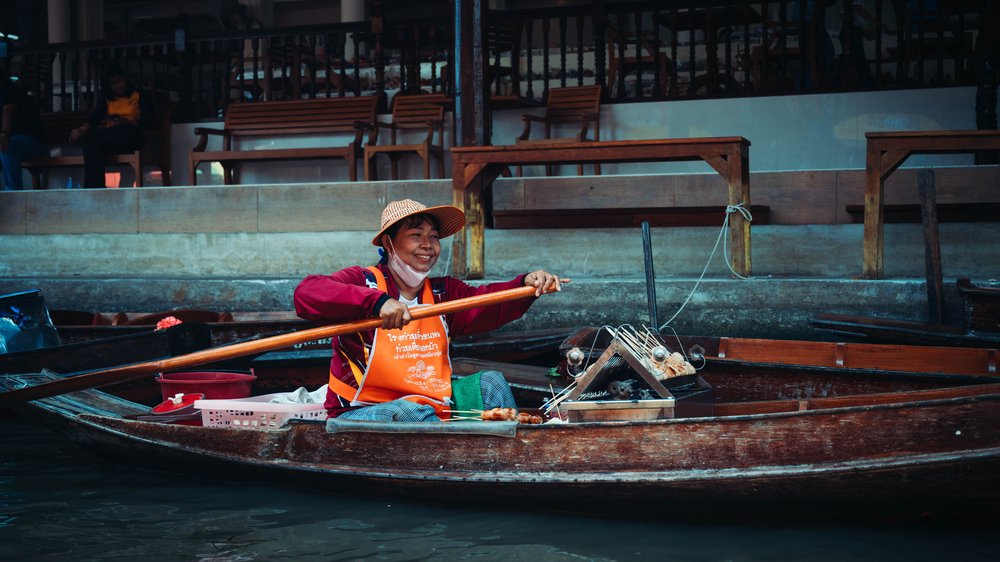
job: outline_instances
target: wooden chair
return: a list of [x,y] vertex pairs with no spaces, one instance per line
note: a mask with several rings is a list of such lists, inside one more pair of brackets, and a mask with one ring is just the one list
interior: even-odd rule
[[[450,99],[442,94],[428,94],[406,95],[399,94],[394,97],[391,123],[374,122],[374,131],[364,149],[364,159],[365,181],[373,181],[377,179],[376,164],[378,154],[385,154],[391,161],[393,181],[399,179],[398,161],[407,154],[415,154],[423,160],[424,179],[430,179],[430,157],[435,157],[438,161],[439,176],[444,179],[444,106]],[[407,144],[398,144],[401,140],[399,133],[406,134],[413,131],[425,131],[427,135],[419,142]],[[387,129],[389,133],[388,143],[378,145],[380,129]]]
[[[670,58],[664,53],[660,52],[658,46],[644,36],[630,36],[624,33],[610,17],[606,25],[608,73],[607,82],[612,97],[624,95],[624,78],[631,74],[636,74],[636,96],[640,98],[643,92],[642,75],[647,71],[658,74],[658,80],[654,87],[653,95],[668,93],[670,80]],[[633,52],[629,52],[630,46]]]
[[[600,121],[601,85],[558,88],[549,90],[545,113],[541,116],[526,114],[521,116],[525,124],[521,136],[516,139],[517,145],[536,144],[574,143],[600,141]],[[576,134],[571,137],[553,137],[554,129],[560,126],[578,126]],[[531,125],[534,121],[543,124],[543,138],[530,139]],[[601,175],[601,164],[594,164],[595,175]],[[593,138],[587,138],[591,121],[593,125]],[[552,175],[552,165],[546,165],[546,175]],[[583,175],[583,165],[578,163],[578,174]],[[521,175],[521,167],[518,165],[518,175]]]
[[[788,45],[787,38],[794,35],[802,36],[795,27],[786,30],[784,46],[780,22],[768,22],[769,35],[765,45],[758,45],[751,48],[749,60],[743,60],[744,67],[749,64],[751,88],[756,92],[772,94],[792,92],[810,80],[815,80],[815,63],[806,60],[802,48]],[[810,78],[805,77],[809,71],[814,73]]]

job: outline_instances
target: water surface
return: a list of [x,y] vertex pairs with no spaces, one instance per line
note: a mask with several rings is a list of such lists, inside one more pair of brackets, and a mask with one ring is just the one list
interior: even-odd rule
[[340,560],[514,560],[520,562],[576,560],[810,561],[830,560],[995,560],[1000,538],[993,528],[962,525],[813,525],[695,524],[499,511],[462,507],[434,506],[339,495],[282,486],[229,482],[210,474],[201,479],[108,463],[56,434],[18,417],[1,417],[0,426],[0,560],[197,560],[201,561]]

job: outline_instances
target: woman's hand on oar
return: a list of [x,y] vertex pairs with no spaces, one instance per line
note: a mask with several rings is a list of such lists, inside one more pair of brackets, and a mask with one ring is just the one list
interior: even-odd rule
[[[0,393],[0,408],[31,400],[43,398],[69,392],[124,382],[159,372],[165,372],[261,353],[315,340],[375,329],[383,323],[379,317],[344,324],[324,326],[200,351],[185,355],[159,360],[115,367],[78,375],[64,379]],[[514,300],[536,296],[536,287],[526,286],[411,309],[411,315],[413,319],[450,314],[467,309],[488,306]]]
[[544,293],[555,292],[561,291],[561,285],[565,283],[569,283],[570,279],[561,279],[557,276],[540,269],[524,275],[524,286],[536,287],[535,296],[537,297]]

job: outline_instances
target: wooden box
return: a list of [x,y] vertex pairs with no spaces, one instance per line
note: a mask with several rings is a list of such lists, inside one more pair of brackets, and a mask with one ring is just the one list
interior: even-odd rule
[[671,397],[645,400],[565,400],[559,406],[559,410],[566,415],[568,422],[631,421],[714,416],[714,391],[708,383],[698,376],[693,384],[683,388],[670,389]]

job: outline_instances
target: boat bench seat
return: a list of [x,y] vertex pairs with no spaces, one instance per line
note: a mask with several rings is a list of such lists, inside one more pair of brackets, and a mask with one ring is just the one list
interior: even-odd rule
[[[71,131],[87,122],[92,112],[83,110],[48,113],[42,114],[42,122],[48,147],[60,153],[22,161],[22,167],[31,174],[33,189],[47,189],[50,185],[43,185],[42,174],[54,168],[78,168],[84,166],[84,158],[78,147],[70,143],[69,138]],[[145,139],[142,149],[124,154],[113,155],[108,158],[107,165],[128,166],[132,168],[136,186],[142,187],[144,182],[142,171],[145,165],[154,165],[161,171],[162,185],[167,186],[171,185],[170,170],[170,136],[171,124],[169,114],[166,110],[156,111],[151,126],[144,130]]]
[[[204,162],[219,162],[223,168],[225,185],[239,183],[235,168],[241,162],[271,160],[343,159],[347,162],[350,181],[357,181],[356,163],[363,158],[364,150],[362,139],[365,131],[372,129],[376,114],[377,100],[376,96],[364,96],[233,104],[228,107],[223,129],[198,127],[193,132],[200,137],[197,144],[190,152],[189,168],[192,185],[197,185],[197,166]],[[321,135],[325,140],[334,133],[351,133],[350,140],[346,145],[326,146],[267,148],[242,148],[238,146],[239,139],[247,138],[302,137],[308,135]],[[209,137],[214,135],[222,138],[222,150],[207,150]]]

